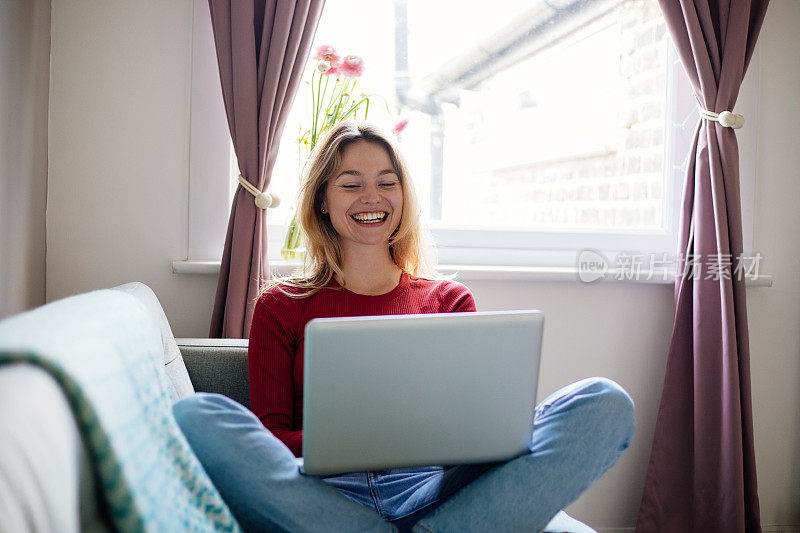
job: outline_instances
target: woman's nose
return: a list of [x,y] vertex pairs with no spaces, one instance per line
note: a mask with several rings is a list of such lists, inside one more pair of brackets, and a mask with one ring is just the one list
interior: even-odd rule
[[379,192],[377,185],[373,184],[369,184],[363,189],[363,193],[361,199],[362,203],[376,203],[380,201],[380,197]]

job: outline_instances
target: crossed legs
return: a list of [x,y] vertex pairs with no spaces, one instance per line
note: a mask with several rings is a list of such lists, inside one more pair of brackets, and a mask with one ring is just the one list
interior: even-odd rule
[[[476,478],[470,474],[458,476],[459,469],[474,471],[475,465],[457,467],[444,478],[444,482],[461,477],[466,485],[454,491],[441,486],[431,488],[444,492],[440,501],[414,514],[412,520],[397,525],[404,529],[412,526],[416,532],[519,530],[540,531],[559,510],[573,501],[618,460],[629,444],[634,432],[633,403],[625,391],[614,382],[603,378],[588,378],[561,389],[537,405],[530,448],[531,453],[487,469]],[[245,531],[352,531],[389,532],[398,530],[370,508],[351,501],[320,479],[299,473],[292,453],[264,427],[252,413],[237,403],[221,395],[199,393],[175,403],[174,410],[177,421],[210,477]]]

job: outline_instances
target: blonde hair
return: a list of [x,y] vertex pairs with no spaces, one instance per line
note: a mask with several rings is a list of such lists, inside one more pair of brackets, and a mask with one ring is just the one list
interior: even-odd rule
[[343,250],[339,236],[333,226],[329,217],[321,212],[327,184],[341,164],[343,150],[348,146],[361,140],[381,145],[386,151],[397,173],[401,186],[403,198],[403,206],[400,223],[389,239],[390,254],[395,264],[404,271],[414,276],[435,279],[446,278],[435,271],[435,251],[430,233],[425,226],[414,186],[402,156],[391,135],[368,123],[347,120],[336,124],[321,137],[311,155],[303,175],[298,198],[297,222],[301,230],[306,250],[303,266],[291,275],[283,277],[276,276],[266,282],[259,294],[274,286],[290,297],[298,298],[311,297],[328,284],[336,273],[342,278],[343,260]]

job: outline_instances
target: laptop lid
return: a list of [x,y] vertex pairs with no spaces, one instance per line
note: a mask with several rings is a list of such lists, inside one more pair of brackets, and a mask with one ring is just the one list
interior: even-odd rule
[[544,315],[537,311],[504,311],[313,319],[305,329],[303,472],[318,475],[413,466],[502,461],[528,452],[535,403]]

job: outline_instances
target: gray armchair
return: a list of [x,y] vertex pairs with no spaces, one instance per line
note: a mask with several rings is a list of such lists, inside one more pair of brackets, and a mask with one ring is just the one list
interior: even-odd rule
[[201,339],[177,338],[176,340],[195,391],[220,393],[233,399],[246,407],[250,407],[247,359],[248,339]]

